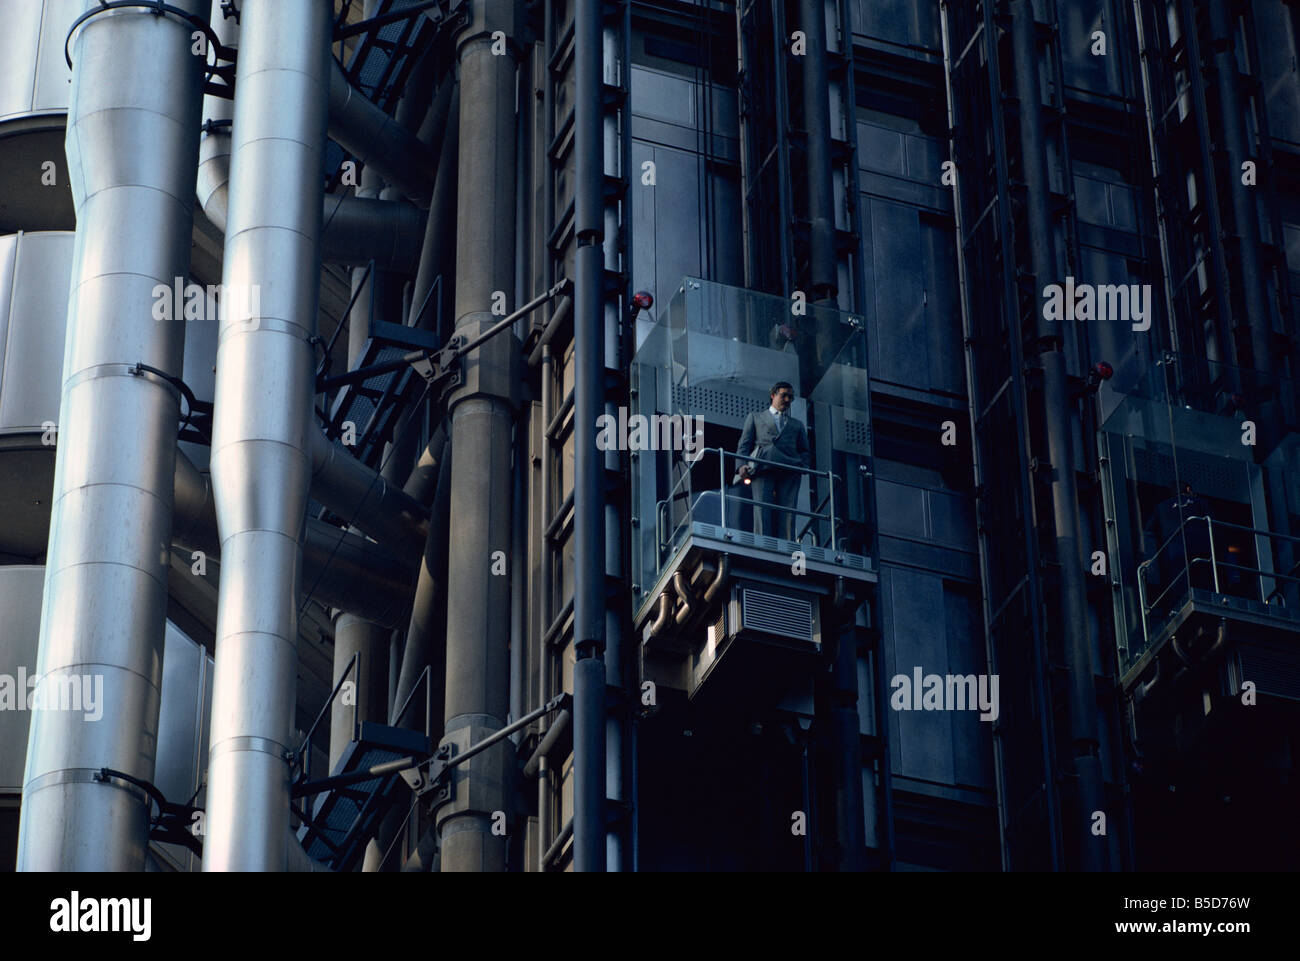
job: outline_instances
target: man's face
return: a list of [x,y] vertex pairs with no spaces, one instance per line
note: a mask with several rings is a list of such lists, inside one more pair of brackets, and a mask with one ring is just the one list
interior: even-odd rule
[[771,403],[774,409],[778,411],[785,411],[789,409],[791,403],[794,398],[794,392],[787,388],[782,388],[771,394]]

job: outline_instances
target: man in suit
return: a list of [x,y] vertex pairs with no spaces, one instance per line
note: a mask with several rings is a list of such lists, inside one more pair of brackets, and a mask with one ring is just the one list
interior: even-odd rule
[[[770,393],[770,406],[767,410],[750,413],[745,420],[737,453],[743,457],[751,457],[806,468],[810,465],[810,449],[805,425],[790,415],[789,409],[794,398],[793,386],[785,381],[775,384]],[[755,533],[794,540],[795,515],[786,511],[760,507],[765,504],[792,508],[796,506],[803,474],[769,464],[750,462],[742,465],[737,473],[739,478],[751,480],[755,502]]]

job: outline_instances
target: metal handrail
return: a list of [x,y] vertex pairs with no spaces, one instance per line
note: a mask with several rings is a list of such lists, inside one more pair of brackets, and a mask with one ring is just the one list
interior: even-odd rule
[[[789,464],[769,459],[740,454],[720,447],[696,449],[689,461],[692,465],[706,454],[716,454],[719,458],[719,483],[717,489],[720,501],[720,526],[725,532],[729,527],[727,519],[727,489],[730,485],[726,475],[727,459],[732,458],[750,464],[761,464],[811,477],[825,478],[829,486],[827,496],[823,498],[816,511],[808,511],[793,507],[763,502],[760,509],[769,509],[809,518],[808,522],[799,533],[797,540],[801,540],[815,521],[827,521],[830,527],[830,545],[833,550],[836,545],[836,525],[834,495],[834,484],[842,479],[831,471]],[[690,486],[691,473],[687,472],[668,495],[656,504],[655,527],[656,545],[660,562],[669,542],[689,519],[695,507],[688,504],[685,518],[673,528],[672,533],[665,538],[664,512],[673,501],[684,498],[689,502],[696,492]],[[759,504],[750,498],[737,498],[733,494],[732,499],[746,500],[758,510]],[[823,514],[819,507],[829,503],[829,510]]]
[[431,665],[426,665],[400,708],[395,715],[390,726],[399,728],[415,694],[423,683],[425,687],[425,735],[427,740],[431,735],[431,696],[432,692],[431,679]]
[[[807,535],[816,517],[811,517],[799,532],[795,538],[796,542],[802,541],[803,537]],[[816,509],[817,516],[821,516],[821,509],[826,506],[833,496],[833,483],[826,497],[822,498]],[[813,536],[815,540],[816,535],[814,531]]]
[[[1209,514],[1188,516],[1157,550],[1137,567],[1139,597],[1144,644],[1144,648],[1150,644],[1149,621],[1150,615],[1175,588],[1180,580],[1187,579],[1187,590],[1192,590],[1190,572],[1196,564],[1210,563],[1213,594],[1223,594],[1218,569],[1234,570],[1258,576],[1260,580],[1260,600],[1267,605],[1281,592],[1277,588],[1270,594],[1264,595],[1264,579],[1279,580],[1300,583],[1300,577],[1294,576],[1299,564],[1288,573],[1281,573],[1256,567],[1250,567],[1218,559],[1215,538],[1215,527],[1226,528],[1266,538],[1300,543],[1300,537],[1282,534],[1220,520],[1216,522]],[[1159,559],[1169,545],[1184,535],[1187,523],[1206,522],[1209,545],[1209,556],[1184,557],[1183,569],[1175,575],[1159,594],[1148,603],[1146,573],[1148,568]]]
[[[293,765],[300,768],[300,780],[308,780],[310,776],[311,753],[310,748],[312,740],[320,723],[329,711],[333,702],[342,689],[350,674],[356,673],[355,687],[359,696],[359,651],[354,653],[348,664],[307,732],[301,745],[294,756]],[[356,739],[358,728],[357,712],[359,699],[354,699],[353,708],[353,739]]]

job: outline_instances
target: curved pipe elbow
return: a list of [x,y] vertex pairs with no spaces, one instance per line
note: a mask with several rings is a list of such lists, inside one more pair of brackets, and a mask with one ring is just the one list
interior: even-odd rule
[[648,635],[650,639],[655,638],[666,629],[670,621],[673,609],[673,597],[666,590],[657,598],[656,618],[648,627]]
[[673,574],[673,583],[681,604],[674,618],[676,624],[680,626],[686,623],[695,611],[696,601],[686,577],[685,573],[679,570]]
[[[323,200],[321,246],[321,257],[325,262],[357,267],[374,259],[378,268],[412,275],[418,268],[425,227],[425,213],[408,202],[359,197],[351,194],[326,194]],[[231,156],[231,127],[227,126],[208,126],[202,135],[196,181],[196,198],[207,219],[224,235],[227,229]],[[209,123],[229,117],[229,103],[210,96],[207,100]]]
[[715,576],[704,593],[703,597],[705,604],[711,604],[719,594],[729,575],[729,555],[721,555]]
[[418,138],[366,97],[352,87],[340,64],[335,59],[330,77],[329,102],[329,131],[330,137],[421,207],[427,207],[431,198],[437,170],[437,157]]
[[428,513],[422,505],[330,440],[320,430],[313,430],[309,444],[312,469],[312,495],[329,509],[365,533],[395,550],[406,561],[415,565],[423,554],[427,533]]

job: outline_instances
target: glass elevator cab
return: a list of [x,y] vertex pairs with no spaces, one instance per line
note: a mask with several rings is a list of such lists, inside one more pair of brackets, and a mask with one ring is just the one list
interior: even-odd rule
[[1106,416],[1098,436],[1108,543],[1108,580],[1114,608],[1121,688],[1132,707],[1130,734],[1140,756],[1173,770],[1181,764],[1204,769],[1262,762],[1242,746],[1251,744],[1267,755],[1271,742],[1281,750],[1300,728],[1300,550],[1297,495],[1300,460],[1296,385],[1288,380],[1168,352],[1124,390]]
[[[640,641],[640,679],[687,694],[694,701],[740,696],[751,702],[772,702],[807,687],[833,626],[851,618],[877,577],[870,553],[874,525],[868,517],[871,450],[866,332],[861,316],[688,277],[642,338],[633,363],[627,443],[632,463],[634,620]],[[780,453],[769,459],[736,453],[748,415],[770,418],[771,388],[780,381],[794,387],[787,431],[796,420],[807,426],[807,467]],[[786,481],[784,496],[740,470],[746,464]]]

